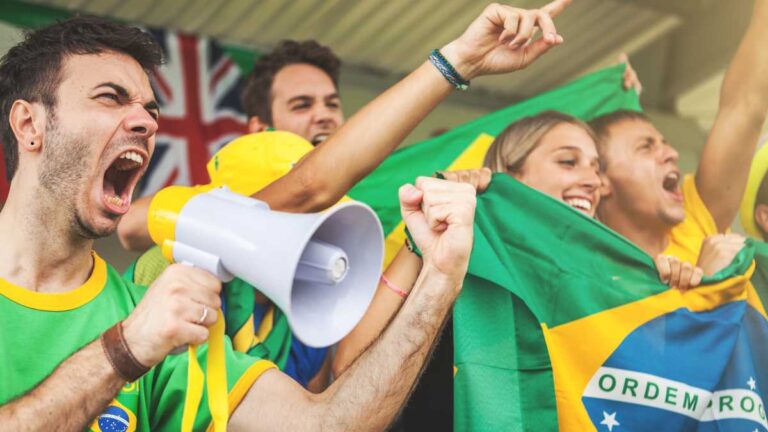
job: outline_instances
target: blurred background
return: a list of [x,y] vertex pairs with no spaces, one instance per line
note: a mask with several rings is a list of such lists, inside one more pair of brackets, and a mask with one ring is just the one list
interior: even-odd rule
[[[681,167],[692,172],[718,106],[719,87],[726,67],[749,20],[752,0],[576,0],[555,22],[566,41],[531,68],[512,75],[476,79],[470,92],[455,93],[410,135],[404,146],[430,136],[433,132],[448,129],[566,83],[586,73],[615,63],[619,53],[627,53],[643,84],[642,104],[657,126],[681,153]],[[268,51],[282,39],[315,39],[333,49],[343,62],[340,89],[347,117],[425,60],[430,51],[454,39],[487,4],[480,1],[446,0],[295,0],[290,2],[273,0],[0,0],[0,55],[20,39],[22,29],[52,22],[75,13],[94,14],[169,32],[180,32],[216,40],[244,75],[258,53]],[[96,245],[100,253],[121,271],[136,255],[124,252],[115,239],[104,239]],[[510,4],[524,9],[545,5],[545,0],[517,0]]]

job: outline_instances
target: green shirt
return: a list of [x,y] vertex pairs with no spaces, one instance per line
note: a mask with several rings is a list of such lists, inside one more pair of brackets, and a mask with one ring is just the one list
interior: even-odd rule
[[[91,276],[82,286],[62,294],[50,294],[33,292],[0,279],[0,384],[0,405],[25,394],[50,375],[59,364],[81,348],[99,337],[101,333],[130,314],[147,290],[126,280],[94,253],[94,266]],[[89,430],[96,431],[180,430],[187,381],[188,357],[185,353],[168,357],[137,381],[124,386],[116,398],[92,424]],[[262,372],[275,366],[270,362],[232,351],[230,339],[225,338],[225,344],[230,413],[234,409]],[[195,430],[206,430],[211,420],[205,393],[195,421]],[[198,348],[198,360],[205,371],[207,344]]]

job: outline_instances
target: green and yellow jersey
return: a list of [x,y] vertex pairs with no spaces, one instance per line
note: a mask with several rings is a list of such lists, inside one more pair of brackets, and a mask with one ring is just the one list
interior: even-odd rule
[[[146,288],[135,285],[122,278],[118,272],[94,254],[94,265],[91,277],[81,286],[65,293],[48,294],[30,291],[0,278],[0,384],[0,406],[28,392],[52,373],[59,364],[117,322],[127,317],[144,295]],[[126,384],[112,403],[91,424],[91,431],[127,431],[180,430],[187,385],[188,358],[186,353],[168,357],[136,382]],[[229,395],[229,412],[233,411],[252,385],[265,370],[275,367],[272,362],[233,351],[229,338],[224,338],[227,388]],[[194,423],[194,430],[205,430],[212,421],[205,393]],[[197,348],[198,360],[205,371],[207,344]]]

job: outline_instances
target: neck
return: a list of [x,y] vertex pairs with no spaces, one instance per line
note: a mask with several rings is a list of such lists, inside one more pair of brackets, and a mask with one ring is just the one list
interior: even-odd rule
[[55,293],[69,291],[80,286],[89,278],[93,265],[91,253],[93,241],[79,236],[72,230],[71,223],[63,212],[63,206],[40,197],[46,195],[33,188],[27,188],[22,192],[22,181],[13,181],[8,198],[0,214],[0,236],[3,240],[3,246],[0,250],[0,278],[32,291]]
[[654,258],[665,251],[669,242],[669,227],[658,223],[648,223],[630,215],[625,214],[619,209],[613,209],[609,204],[604,207],[602,202],[599,214],[600,221],[626,238],[649,255]]

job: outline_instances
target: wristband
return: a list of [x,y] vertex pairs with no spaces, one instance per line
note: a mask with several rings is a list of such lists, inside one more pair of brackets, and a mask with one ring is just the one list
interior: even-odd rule
[[406,226],[405,232],[406,238],[405,244],[409,251],[421,258],[423,258],[423,255],[421,251],[413,240],[413,239],[410,232]]
[[103,333],[100,338],[101,344],[105,355],[115,371],[120,377],[128,382],[134,382],[150,370],[150,369],[137,360],[129,348],[124,338],[122,331],[122,320]]
[[401,297],[403,298],[407,298],[408,294],[404,291],[395,285],[383,274],[382,274],[380,279],[383,283],[395,293]]
[[442,55],[438,49],[434,49],[429,56],[429,60],[445,78],[452,85],[458,90],[465,91],[469,89],[470,81],[466,80],[460,75],[446,58]]

